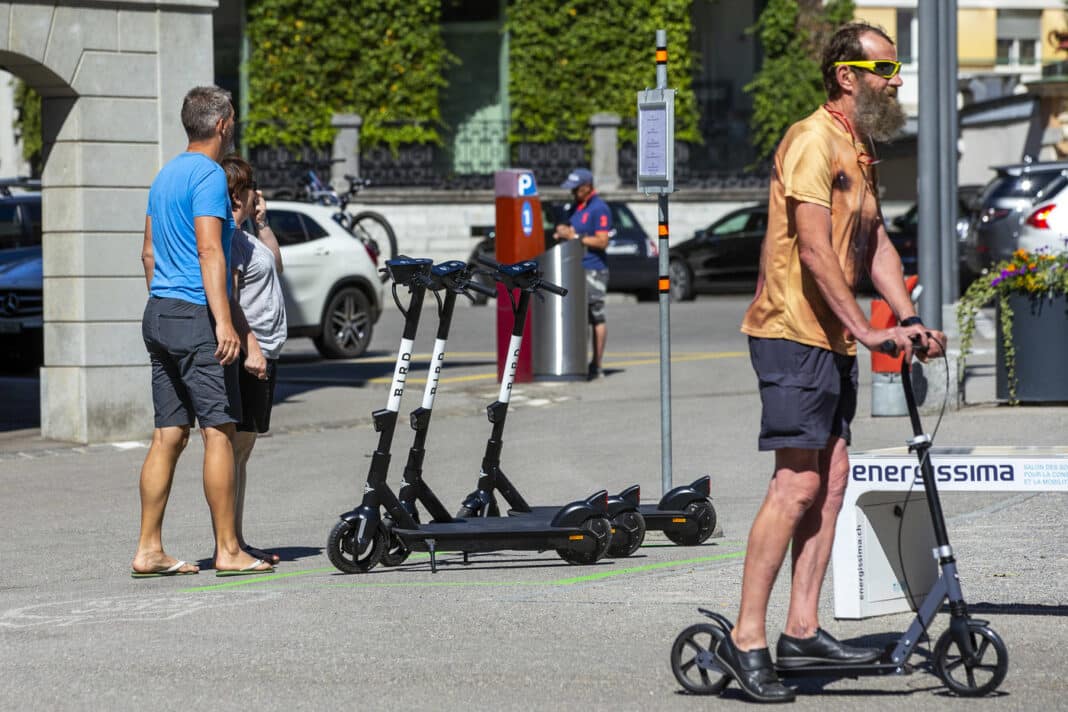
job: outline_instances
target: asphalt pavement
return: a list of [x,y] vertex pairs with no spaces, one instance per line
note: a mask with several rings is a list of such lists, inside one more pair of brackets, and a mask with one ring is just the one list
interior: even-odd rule
[[[772,456],[756,452],[759,401],[738,322],[748,299],[727,294],[672,306],[672,460],[674,485],[709,473],[721,534],[696,547],[677,547],[655,532],[632,558],[571,567],[554,553],[504,552],[472,556],[468,565],[451,553],[433,575],[426,556],[414,555],[401,567],[352,576],[335,571],[324,554],[325,538],[341,513],[357,505],[375,443],[370,413],[383,406],[402,323],[395,309],[384,313],[367,357],[346,362],[323,362],[305,339],[293,341],[283,353],[272,433],[258,443],[251,462],[245,529],[252,544],[278,552],[283,560],[274,575],[226,580],[211,570],[212,534],[199,480],[202,446],[195,436],[178,467],[164,531],[169,553],[202,564],[199,575],[137,581],[128,577],[139,518],[137,478],[146,450],[144,441],[81,446],[44,441],[15,416],[0,435],[0,501],[5,524],[0,561],[0,710],[284,709],[667,710],[729,709],[745,705],[733,684],[719,699],[683,695],[668,666],[671,643],[681,629],[700,620],[698,605],[736,615],[746,535],[771,473]],[[802,681],[797,708],[827,710],[970,709],[1063,709],[1068,524],[1063,494],[946,495],[945,507],[966,596],[976,616],[990,620],[1010,649],[1010,670],[998,695],[971,701],[949,697],[920,654],[912,676]],[[604,487],[615,491],[637,482],[648,502],[661,493],[657,304],[616,300],[610,307],[606,378],[590,383],[535,382],[516,385],[508,418],[502,468],[532,503],[563,503]],[[451,510],[474,485],[489,428],[484,407],[497,397],[493,306],[458,308],[428,442],[426,478]],[[937,445],[1065,445],[1068,407],[1002,407],[993,401],[993,344],[981,332],[964,408],[947,412],[936,434]],[[883,644],[910,622],[904,614],[858,621],[834,621],[829,584],[821,600],[822,624],[841,638]],[[910,434],[906,418],[873,417],[864,397],[854,427],[854,451],[901,445]],[[417,406],[432,342],[432,315],[424,320],[402,413]],[[785,575],[770,601],[769,635],[774,642],[786,615]],[[403,417],[395,441],[391,482],[396,483],[411,438]],[[6,398],[32,399],[32,378],[0,377]],[[862,353],[862,395],[870,391],[870,373]],[[947,623],[941,615],[930,634],[935,640]]]

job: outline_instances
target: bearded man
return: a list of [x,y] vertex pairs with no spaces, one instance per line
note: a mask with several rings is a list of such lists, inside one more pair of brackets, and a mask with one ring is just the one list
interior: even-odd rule
[[[891,139],[904,124],[904,115],[896,100],[900,67],[893,42],[883,30],[861,22],[839,28],[824,51],[821,67],[828,100],[812,114],[790,127],[776,152],[769,196],[769,223],[763,246],[756,294],[740,327],[747,336],[762,403],[759,449],[775,451],[774,474],[750,532],[743,574],[741,602],[736,627],[716,647],[715,658],[751,698],[765,702],[791,702],[795,692],[780,682],[766,643],[766,612],[771,591],[789,546],[792,559],[790,602],[784,632],[777,642],[777,663],[780,668],[822,664],[861,664],[876,661],[881,651],[843,644],[819,627],[818,603],[849,472],[847,447],[857,400],[856,341],[873,350],[890,341],[910,359],[913,337],[928,349],[928,356],[939,356],[946,336],[924,328],[905,289],[901,261],[887,235],[882,219],[875,168],[874,141]],[[854,289],[860,269],[868,270],[873,284],[897,315],[900,325],[887,329],[874,328],[856,301]]]

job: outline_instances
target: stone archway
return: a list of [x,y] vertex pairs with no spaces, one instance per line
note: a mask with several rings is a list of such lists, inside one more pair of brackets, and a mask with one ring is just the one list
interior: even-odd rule
[[41,373],[41,420],[43,437],[82,443],[142,437],[153,427],[149,369],[140,331],[140,317],[147,294],[139,257],[148,187],[164,162],[184,149],[186,142],[179,115],[182,99],[189,87],[213,82],[212,14],[217,0],[168,0],[164,2],[81,0],[70,2],[0,4],[0,66],[24,80],[42,95],[44,154],[42,181],[45,361]]

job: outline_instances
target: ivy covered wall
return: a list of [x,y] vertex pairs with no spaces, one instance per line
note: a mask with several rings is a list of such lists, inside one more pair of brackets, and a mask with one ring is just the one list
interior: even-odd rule
[[[676,89],[676,139],[698,142],[698,117],[690,82],[695,62],[690,49],[692,0],[658,0],[652,3],[633,0],[514,0],[509,4],[506,28],[509,33],[510,92],[512,131],[528,141],[588,140],[588,119],[596,112],[614,112],[627,119],[636,117],[636,91],[655,87],[655,30],[667,30],[669,55],[668,86]],[[621,131],[621,141],[634,140],[634,128],[624,125]]]
[[246,30],[250,49],[248,68],[249,108],[243,140],[250,146],[328,146],[334,138],[330,120],[334,113],[359,113],[364,120],[360,141],[367,144],[440,143],[440,94],[445,87],[444,70],[453,57],[446,51],[440,34],[441,0],[314,0],[249,0]]

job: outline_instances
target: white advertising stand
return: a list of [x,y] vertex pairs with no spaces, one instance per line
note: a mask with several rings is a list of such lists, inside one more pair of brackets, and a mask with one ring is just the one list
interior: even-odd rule
[[[912,610],[907,597],[910,593],[918,604],[938,578],[938,564],[931,551],[936,547],[917,456],[903,447],[850,454],[850,479],[836,529],[832,559],[835,617],[841,619],[858,619]],[[1005,493],[1035,491],[1068,492],[1068,447],[933,447],[930,455],[940,493],[965,492]],[[912,492],[904,506],[911,482]],[[952,529],[948,539],[953,543]]]

